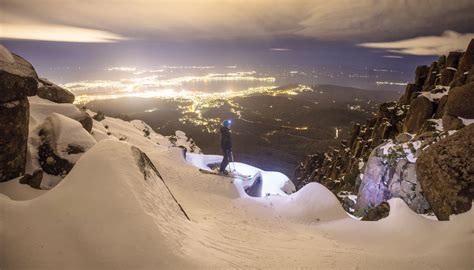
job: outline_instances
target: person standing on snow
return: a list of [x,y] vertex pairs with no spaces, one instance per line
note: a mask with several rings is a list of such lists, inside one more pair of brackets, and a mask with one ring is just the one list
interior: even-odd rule
[[232,147],[231,136],[230,130],[231,120],[227,120],[223,121],[222,126],[220,130],[221,134],[221,147],[223,154],[223,159],[221,163],[219,173],[223,174],[227,174],[229,173],[225,170],[227,166],[232,159],[232,155],[231,151]]

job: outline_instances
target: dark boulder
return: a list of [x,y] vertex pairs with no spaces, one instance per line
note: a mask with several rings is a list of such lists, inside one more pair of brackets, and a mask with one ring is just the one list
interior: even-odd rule
[[383,202],[377,206],[373,208],[369,209],[365,216],[360,220],[364,221],[377,221],[386,217],[388,217],[390,210],[390,206],[387,202]]
[[453,116],[465,118],[470,119],[474,119],[474,82],[472,82],[462,86],[456,87],[450,90],[447,101],[445,107],[445,113]]
[[429,91],[433,89],[435,84],[436,79],[438,74],[438,71],[437,62],[433,62],[429,69],[427,77],[424,84],[423,83],[422,91]]
[[43,78],[39,78],[40,84],[41,83],[38,89],[37,95],[43,99],[47,99],[56,103],[73,103],[75,99],[75,96],[70,91],[51,82]]
[[23,174],[25,170],[25,166],[27,149],[28,127],[29,119],[29,106],[28,99],[25,97],[21,99],[4,103],[0,103],[0,125],[1,129],[0,136],[0,182],[15,178]]
[[398,143],[405,143],[411,140],[412,138],[412,136],[410,134],[406,133],[402,133],[398,134],[395,138],[395,141]]
[[415,85],[421,88],[424,84],[427,77],[428,77],[429,67],[425,65],[421,66],[418,66],[416,69],[415,81]]
[[468,77],[466,83],[474,82],[474,66],[473,64],[468,74]]
[[43,172],[41,169],[37,169],[32,175],[28,174],[26,174],[21,178],[19,182],[22,184],[26,184],[36,189],[41,189],[41,184],[43,176]]
[[447,58],[447,67],[442,70],[440,79],[439,84],[442,85],[449,85],[453,79],[457,71],[457,66],[458,68],[459,61],[463,53],[459,52],[450,52]]
[[446,60],[446,67],[449,67],[457,69],[460,60],[463,55],[463,53],[461,52],[450,52],[447,57]]
[[416,172],[425,197],[435,214],[439,220],[449,220],[450,214],[457,214],[465,212],[471,209],[471,205],[474,198],[474,125],[469,125],[452,135],[437,142],[422,152],[418,158],[416,164]]
[[405,91],[404,95],[401,97],[400,102],[401,105],[409,105],[413,98],[415,93],[420,91],[420,88],[415,84],[408,84]]
[[37,75],[32,65],[24,59],[12,53],[12,59],[0,59],[0,103],[4,103],[21,99],[27,96],[34,96],[37,92]]
[[97,121],[101,121],[105,119],[105,116],[103,112],[99,111],[93,116],[93,119]]
[[79,122],[80,122],[83,127],[87,132],[91,133],[93,126],[93,120],[91,116],[86,112],[80,112],[82,113],[74,117],[73,118]]
[[49,143],[45,142],[39,146],[38,151],[38,158],[40,165],[44,172],[53,175],[60,176],[64,176],[68,174],[74,165],[67,160],[62,158],[57,155]]
[[444,114],[442,118],[443,129],[446,131],[452,130],[456,130],[460,129],[464,127],[462,120],[457,117],[449,115],[450,114]]
[[435,114],[433,118],[437,119],[442,118],[445,112],[445,107],[448,97],[448,95],[443,95],[445,96],[441,97],[438,103]]
[[447,57],[444,55],[443,55],[439,57],[437,62],[438,64],[438,68],[441,70],[445,68],[447,63]]
[[32,65],[22,58],[9,52],[6,48],[0,45],[0,129],[0,182],[15,178],[25,173],[26,154],[28,134],[29,118],[29,104],[27,96],[35,95],[37,90],[37,75]]
[[430,100],[429,100],[423,96],[419,96],[412,101],[406,118],[404,124],[404,132],[413,133],[417,133],[421,128],[426,120],[431,118],[434,112],[434,107]]

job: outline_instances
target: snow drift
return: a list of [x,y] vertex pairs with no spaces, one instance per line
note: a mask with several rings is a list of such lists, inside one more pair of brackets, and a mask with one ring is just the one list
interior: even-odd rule
[[[91,134],[96,143],[78,159],[71,172],[50,190],[36,190],[18,183],[18,179],[0,184],[0,238],[1,242],[0,269],[150,269],[242,268],[401,269],[471,269],[473,264],[472,253],[474,215],[472,211],[451,218],[449,222],[434,221],[414,213],[399,199],[390,200],[391,211],[388,217],[376,222],[364,222],[354,219],[345,213],[335,196],[322,185],[315,182],[292,194],[292,184],[285,175],[275,172],[266,172],[247,164],[235,163],[236,170],[243,174],[260,174],[262,178],[262,197],[249,197],[244,189],[252,182],[204,174],[197,171],[222,157],[189,153],[184,157],[183,150],[166,137],[155,133],[145,123],[138,121],[129,122],[107,117],[101,121],[95,121]],[[31,99],[31,127],[38,128],[53,112],[70,117],[79,112],[72,104],[55,104],[35,97]],[[189,141],[179,132],[179,143],[191,152]]]

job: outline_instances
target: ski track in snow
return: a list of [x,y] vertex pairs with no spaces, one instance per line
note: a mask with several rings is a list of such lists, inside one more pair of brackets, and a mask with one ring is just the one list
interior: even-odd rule
[[[287,176],[274,172],[266,172],[242,163],[235,164],[240,174],[262,173],[264,191],[275,195],[256,198],[248,196],[244,190],[245,181],[201,173],[197,170],[222,157],[211,155],[188,154],[185,160],[180,148],[171,146],[166,138],[153,132],[147,137],[142,134],[146,124],[136,121],[130,123],[108,117],[101,122],[94,121],[94,138],[99,142],[82,156],[71,172],[51,191],[33,190],[15,180],[0,184],[0,239],[2,247],[6,247],[0,254],[0,269],[207,269],[212,268],[271,269],[470,269],[474,265],[472,253],[474,215],[472,210],[459,216],[452,216],[449,222],[433,221],[414,213],[399,199],[390,199],[391,211],[389,217],[376,222],[364,222],[353,219],[343,210],[335,196],[323,186],[313,182],[289,196],[279,188],[287,181]],[[30,131],[41,124],[52,111],[70,116],[78,112],[71,104],[54,104],[35,97],[30,99],[31,111]],[[131,145],[135,145],[147,154],[162,177],[167,186],[154,174],[146,181],[132,154]],[[189,216],[189,222],[172,197],[173,195]],[[38,165],[31,161],[29,171]],[[123,136],[127,137],[126,142],[119,141]]]

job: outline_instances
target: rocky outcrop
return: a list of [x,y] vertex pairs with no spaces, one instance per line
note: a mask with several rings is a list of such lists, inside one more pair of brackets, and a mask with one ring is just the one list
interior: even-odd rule
[[415,75],[415,83],[414,83],[416,86],[421,88],[424,84],[428,76],[429,68],[426,66],[420,66],[416,68]]
[[445,113],[451,116],[472,119],[474,118],[474,109],[472,108],[474,105],[474,82],[470,83],[456,87],[450,90],[445,107]]
[[39,78],[39,82],[40,82],[38,89],[37,95],[43,99],[47,99],[56,103],[73,103],[75,99],[75,96],[70,91],[51,82],[44,78]]
[[424,84],[423,83],[422,91],[429,91],[433,89],[437,78],[438,76],[439,71],[437,62],[433,62],[430,67],[428,73],[427,77]]
[[364,221],[377,221],[384,218],[388,216],[390,211],[390,207],[389,203],[385,202],[382,202],[382,203],[375,207],[370,209],[369,210],[365,216],[363,216],[361,220]]
[[[176,132],[175,130],[175,135],[167,136],[167,137],[169,141],[173,146],[178,147],[185,149],[186,149],[186,152],[195,153],[202,153],[202,150],[197,146],[192,138],[187,137],[185,132],[178,130]],[[146,129],[144,129],[144,135],[148,137],[147,132],[149,135],[149,131]]]
[[422,152],[419,157],[416,164],[416,171],[425,196],[435,214],[439,220],[448,220],[450,215],[462,213],[471,209],[472,201],[474,197],[474,125],[469,125],[450,136],[434,144]]
[[447,58],[446,61],[446,66],[442,70],[440,77],[439,85],[448,86],[453,79],[456,73],[460,59],[463,54],[460,52],[453,52],[449,53]]
[[433,114],[434,107],[432,103],[428,99],[423,96],[419,96],[413,100],[410,104],[410,108],[407,115],[406,119],[404,123],[404,131],[410,133],[417,133],[421,128],[427,119],[430,119]]
[[411,84],[411,83],[407,85],[404,95],[401,98],[399,102],[402,105],[409,105],[413,99],[415,93],[420,91],[420,88],[415,84]]
[[471,41],[466,51],[462,56],[459,62],[458,69],[457,67],[456,73],[453,80],[450,84],[451,88],[462,85],[468,82],[468,78],[473,74],[469,72],[471,71],[474,64],[474,43],[471,39]]
[[0,133],[0,182],[15,178],[24,174],[25,170],[29,117],[29,104],[27,96],[35,95],[37,90],[37,75],[32,65],[22,58],[9,52],[6,48],[0,45],[0,126],[2,130]]
[[424,213],[430,208],[423,195],[420,183],[417,180],[415,165],[413,160],[417,150],[421,145],[421,143],[416,144],[409,142],[397,144],[390,141],[374,149],[365,167],[358,192],[358,197],[356,207],[356,214],[363,216],[372,208],[394,197],[401,198],[407,203],[412,210],[419,213]]
[[[371,209],[393,197],[402,198],[410,208],[419,213],[430,211],[430,204],[424,193],[424,189],[419,180],[420,170],[417,166],[417,158],[439,140],[450,136],[454,130],[465,129],[467,124],[474,118],[474,91],[473,86],[474,74],[474,40],[472,40],[466,52],[454,52],[440,58],[429,66],[417,66],[414,82],[407,85],[405,92],[398,102],[387,102],[380,106],[375,118],[369,120],[364,124],[355,124],[347,142],[342,140],[340,146],[325,153],[316,153],[308,156],[297,167],[292,180],[298,189],[310,182],[320,182],[338,196],[347,211],[364,217]],[[455,152],[449,152],[453,161],[458,159]],[[460,153],[463,158],[469,157],[467,152]],[[458,211],[465,211],[466,207],[460,207]],[[352,197],[349,203],[347,200],[348,195]]]

